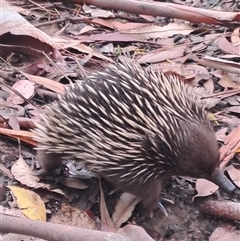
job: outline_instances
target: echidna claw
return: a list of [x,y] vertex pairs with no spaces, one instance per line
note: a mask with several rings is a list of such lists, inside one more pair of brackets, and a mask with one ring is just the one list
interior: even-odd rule
[[163,213],[166,217],[169,217],[167,212],[165,208],[161,202],[158,202],[158,207]]
[[161,198],[161,201],[168,204],[174,205],[175,204],[174,201],[171,200],[166,198]]

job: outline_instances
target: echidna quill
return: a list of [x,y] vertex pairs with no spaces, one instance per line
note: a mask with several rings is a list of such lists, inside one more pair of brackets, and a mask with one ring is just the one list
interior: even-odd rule
[[63,159],[72,157],[77,161],[85,164],[86,168],[98,174],[122,190],[134,194],[142,199],[146,207],[151,207],[159,202],[162,183],[166,179],[175,175],[186,176],[197,178],[205,178],[212,181],[221,187],[225,192],[232,194],[236,192],[236,188],[219,169],[219,150],[213,129],[202,104],[198,97],[194,94],[191,87],[187,86],[174,75],[147,70],[136,64],[127,64],[111,65],[103,71],[91,75],[68,88],[63,96],[50,107],[46,111],[42,116],[42,120],[34,131],[38,142],[37,149],[41,155],[40,162],[42,173],[54,170],[60,166]]

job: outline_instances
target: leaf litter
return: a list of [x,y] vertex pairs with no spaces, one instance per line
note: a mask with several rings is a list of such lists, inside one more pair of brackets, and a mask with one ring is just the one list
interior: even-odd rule
[[[57,94],[63,94],[65,86],[90,73],[105,67],[108,63],[122,60],[129,61],[133,60],[141,64],[151,64],[151,69],[176,72],[184,78],[187,83],[195,86],[198,94],[208,102],[207,107],[212,114],[218,140],[220,145],[221,161],[221,168],[226,168],[229,177],[239,187],[239,181],[240,123],[239,118],[240,94],[239,49],[240,43],[239,28],[236,23],[240,17],[236,9],[239,7],[229,0],[219,3],[220,11],[215,11],[215,1],[187,1],[186,5],[193,8],[188,9],[184,2],[176,0],[172,3],[157,3],[156,11],[160,11],[159,16],[149,14],[150,5],[143,11],[126,13],[122,8],[114,11],[86,4],[69,6],[57,3],[53,4],[42,1],[43,5],[32,2],[17,3],[13,1],[3,2],[4,16],[0,21],[4,42],[0,42],[1,50],[1,76],[9,88],[0,88],[8,97],[1,100],[0,119],[0,133],[5,136],[20,140],[34,147],[36,144],[32,139],[31,129],[46,105],[54,100]],[[227,196],[223,195],[219,196],[218,187],[203,179],[195,180],[181,178],[171,180],[170,188],[163,191],[163,196],[168,195],[172,198],[177,206],[171,207],[166,206],[171,220],[166,221],[157,211],[154,218],[150,219],[139,204],[136,208],[137,200],[124,198],[126,194],[121,195],[117,192],[112,195],[108,184],[103,183],[105,199],[101,191],[101,212],[94,207],[93,219],[100,212],[102,216],[102,230],[112,230],[127,222],[141,224],[155,240],[183,240],[187,238],[191,240],[214,240],[218,236],[236,235],[236,232],[228,231],[235,228],[233,224],[230,228],[218,228],[213,231],[217,226],[212,219],[198,220],[203,218],[192,206],[192,197],[197,205],[201,200],[214,200],[210,207],[217,210],[218,200],[228,200]],[[28,188],[33,188],[32,193],[37,189],[58,187],[65,183],[62,194],[72,195],[72,200],[74,204],[74,194],[82,189],[89,189],[88,184],[75,182],[75,178],[68,177],[53,179],[51,184],[47,183],[35,176],[29,166],[21,156],[12,156],[12,163],[3,163],[11,172],[18,184]],[[72,213],[74,221],[78,218],[77,210],[69,207],[65,213]],[[167,19],[164,12],[167,8],[172,9],[172,14]],[[182,230],[174,231],[174,225],[181,226]],[[66,218],[60,222],[67,223],[73,218]],[[196,227],[200,227],[201,233],[195,233]],[[114,9],[114,2],[109,3],[110,8]],[[7,19],[11,20],[12,28],[10,28]],[[140,214],[145,217],[146,221],[141,220]],[[115,200],[110,206],[105,204]],[[217,217],[221,218],[221,213],[216,213]],[[67,187],[73,189],[72,194]],[[29,112],[24,109],[28,106]],[[154,2],[145,1],[146,4]]]

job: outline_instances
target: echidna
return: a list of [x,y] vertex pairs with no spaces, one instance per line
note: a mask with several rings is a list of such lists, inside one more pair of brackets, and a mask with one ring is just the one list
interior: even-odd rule
[[49,107],[43,115],[42,120],[34,131],[38,142],[37,150],[42,154],[40,161],[43,171],[48,171],[59,166],[64,158],[73,157],[77,161],[84,163],[86,168],[98,174],[112,183],[121,190],[132,193],[143,199],[146,206],[151,206],[159,201],[162,183],[166,179],[175,175],[188,176],[198,178],[206,178],[220,185],[229,193],[234,193],[235,187],[219,170],[219,153],[218,146],[213,129],[204,109],[204,105],[194,93],[191,87],[187,86],[174,74],[166,74],[145,69],[135,63],[127,64],[111,65],[104,70],[91,75],[68,88],[63,96],[59,96],[59,100]]

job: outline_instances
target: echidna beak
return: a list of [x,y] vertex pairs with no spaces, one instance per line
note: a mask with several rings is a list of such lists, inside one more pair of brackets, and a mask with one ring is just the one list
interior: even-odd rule
[[161,202],[158,202],[158,207],[166,217],[169,217],[167,212],[165,208]]
[[214,183],[219,186],[220,189],[226,193],[232,196],[234,195],[238,198],[240,198],[240,190],[238,190],[236,186],[228,179],[220,169],[217,169],[209,179],[208,177],[208,180]]

